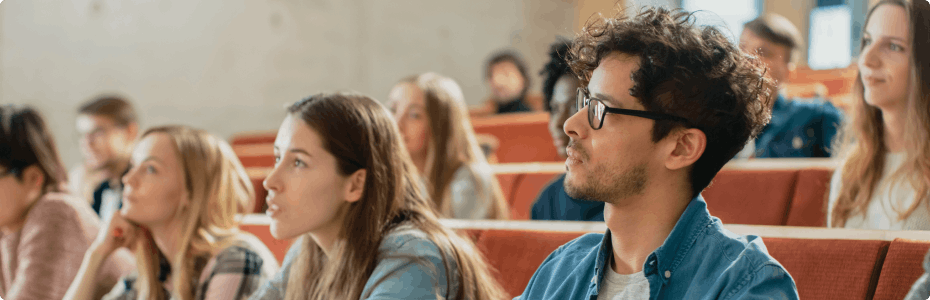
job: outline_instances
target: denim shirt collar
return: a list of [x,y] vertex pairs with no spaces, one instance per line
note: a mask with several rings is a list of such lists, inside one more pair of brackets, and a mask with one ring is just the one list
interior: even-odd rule
[[[655,295],[660,287],[665,285],[674,275],[677,267],[687,258],[701,233],[714,224],[713,219],[707,210],[706,203],[700,194],[691,200],[663,244],[649,255],[643,266],[643,275],[649,279],[651,294]],[[590,284],[589,293],[592,299],[596,299],[600,284],[609,265],[606,264],[612,256],[611,231],[608,229],[603,238],[598,252],[594,269],[594,275]]]

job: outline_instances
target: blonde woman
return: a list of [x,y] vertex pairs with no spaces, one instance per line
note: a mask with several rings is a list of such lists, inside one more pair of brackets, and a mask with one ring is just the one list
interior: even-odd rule
[[143,134],[132,154],[130,171],[122,177],[124,201],[122,208],[113,215],[108,227],[100,233],[86,255],[77,277],[69,289],[65,299],[91,299],[90,284],[102,260],[121,247],[133,248],[136,256],[138,268],[135,273],[122,279],[103,299],[241,299],[247,297],[277,270],[277,263],[266,247],[253,236],[238,231],[237,215],[250,206],[254,192],[244,169],[227,143],[204,131],[181,126],[152,128]]
[[389,96],[392,110],[414,164],[427,183],[427,191],[443,217],[466,219],[506,219],[509,215],[507,203],[503,196],[498,182],[479,147],[464,102],[464,97],[459,86],[451,79],[435,73],[427,73],[404,79],[393,88]]
[[267,213],[271,218],[271,234],[278,239],[300,238],[288,252],[281,271],[271,282],[260,289],[251,299],[429,299],[474,300],[501,299],[505,295],[474,245],[441,225],[419,183],[415,169],[402,143],[400,135],[387,110],[373,99],[360,95],[338,94],[319,94],[293,104],[279,129],[274,145],[276,165],[263,184],[269,192]]
[[845,130],[845,161],[833,176],[829,198],[827,221],[830,227],[893,230],[930,230],[930,208],[927,197],[930,192],[930,97],[930,42],[928,29],[925,25],[930,17],[930,5],[925,1],[885,0],[875,5],[868,14],[863,32],[853,106],[852,119]]

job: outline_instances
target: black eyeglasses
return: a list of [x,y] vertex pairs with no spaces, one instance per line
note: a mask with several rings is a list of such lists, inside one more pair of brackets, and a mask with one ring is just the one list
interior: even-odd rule
[[681,122],[685,124],[691,124],[688,120],[681,117],[668,114],[637,110],[633,110],[607,107],[602,100],[590,97],[584,88],[579,88],[577,94],[576,102],[577,110],[581,111],[584,107],[588,106],[587,117],[590,127],[596,130],[600,129],[603,124],[606,113],[619,114],[640,117],[655,120],[668,120]]

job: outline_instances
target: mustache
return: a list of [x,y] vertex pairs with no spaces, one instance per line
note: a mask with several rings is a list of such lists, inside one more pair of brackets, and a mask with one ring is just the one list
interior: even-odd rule
[[567,149],[571,149],[572,153],[576,155],[578,160],[579,159],[584,161],[588,160],[588,154],[586,150],[580,146],[575,143],[574,139],[570,139],[567,146],[566,147]]

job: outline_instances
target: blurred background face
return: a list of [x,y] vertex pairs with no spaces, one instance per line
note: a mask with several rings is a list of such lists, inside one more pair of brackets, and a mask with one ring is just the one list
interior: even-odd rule
[[490,72],[489,83],[495,100],[500,103],[510,102],[520,96],[525,86],[525,80],[517,67],[513,62],[507,61],[503,61],[495,64],[490,67]]
[[788,79],[790,66],[789,61],[790,49],[786,46],[775,43],[760,37],[748,29],[744,29],[739,39],[740,47],[743,51],[757,56],[764,62],[768,69],[767,75],[774,79],[779,87],[784,86]]
[[344,192],[348,179],[338,171],[336,158],[325,149],[321,137],[302,120],[289,115],[285,119],[276,136],[274,149],[276,162],[274,168],[262,184],[268,191],[267,201],[269,209],[265,213],[271,217],[270,231],[276,239],[289,239],[308,232],[338,231],[348,207]]
[[127,219],[142,225],[149,225],[162,224],[173,219],[181,205],[188,202],[188,195],[185,184],[185,176],[179,155],[174,144],[166,134],[160,133],[151,133],[141,140],[132,153],[131,162],[132,166],[129,171],[122,179],[124,185],[123,194],[123,206],[120,213]]
[[390,106],[403,138],[408,151],[413,158],[425,158],[428,152],[429,143],[430,137],[429,122],[427,118],[426,105],[423,92],[417,87],[410,83],[401,83],[394,87],[391,91],[389,96]]
[[110,166],[117,163],[118,161],[127,159],[130,154],[133,138],[127,127],[119,126],[111,119],[101,116],[81,114],[77,118],[76,125],[79,135],[80,150],[84,160],[85,167],[91,170],[99,170]]
[[909,33],[909,18],[903,7],[888,4],[877,7],[866,24],[865,31],[863,35],[863,48],[858,64],[864,91],[864,99],[868,104],[883,108],[905,104],[909,89],[912,49],[912,39]]
[[566,158],[566,149],[569,139],[563,128],[565,121],[576,112],[576,108],[575,101],[579,84],[578,80],[573,76],[568,75],[560,77],[553,89],[553,95],[550,103],[551,113],[549,121],[549,130],[553,140],[553,144],[556,148],[558,153],[562,158]]

